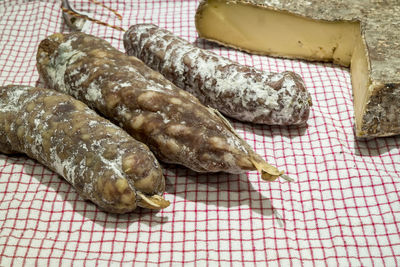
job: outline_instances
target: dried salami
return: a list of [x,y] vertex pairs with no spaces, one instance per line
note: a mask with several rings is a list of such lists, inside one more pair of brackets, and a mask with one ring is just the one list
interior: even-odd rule
[[165,183],[161,167],[147,146],[133,138],[124,131],[107,120],[101,117],[84,104],[70,96],[51,90],[26,86],[11,85],[0,88],[0,152],[9,154],[14,152],[23,153],[43,164],[63,177],[75,188],[80,196],[93,202],[105,211],[116,213],[124,213],[132,211],[138,206],[154,209],[164,208],[170,204],[161,197],[165,187]]
[[272,125],[294,125],[303,124],[308,120],[311,103],[311,98],[301,77],[293,72],[273,73],[259,70],[253,67],[245,66],[206,50],[197,47],[166,30],[152,24],[138,24],[130,27],[124,36],[124,44],[127,54],[136,56],[153,69],[158,71],[175,84],[196,96],[202,103],[218,110],[225,115],[243,121]]
[[203,105],[192,95],[177,87],[158,73],[147,66],[137,58],[128,56],[114,48],[107,42],[99,38],[79,32],[69,34],[55,34],[42,41],[39,47],[37,57],[37,65],[41,76],[50,87],[76,97],[101,113],[108,118],[116,122],[135,138],[147,144],[160,160],[170,163],[180,164],[199,172],[225,172],[236,173],[258,169],[265,180],[274,180],[283,173],[268,164],[242,139],[235,132],[227,121],[216,111]]

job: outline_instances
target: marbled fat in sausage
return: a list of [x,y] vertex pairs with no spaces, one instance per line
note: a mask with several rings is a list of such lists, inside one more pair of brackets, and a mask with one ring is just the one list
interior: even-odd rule
[[167,207],[169,203],[161,197],[165,187],[165,183],[161,167],[147,146],[133,138],[124,131],[107,120],[101,117],[84,104],[70,96],[51,90],[27,86],[11,85],[0,87],[0,152],[8,154],[13,153],[23,153],[43,164],[63,177],[75,188],[80,196],[93,202],[105,211],[116,213],[124,213],[132,211],[138,206],[156,209]]
[[149,66],[162,74],[176,85],[193,94],[205,105],[215,108],[225,115],[243,121],[272,125],[294,125],[303,124],[308,120],[311,98],[302,79],[298,74],[291,72],[273,73],[259,70],[253,67],[245,66],[206,50],[196,47],[185,40],[164,29],[152,24],[138,24],[130,27],[124,36],[124,44],[127,54],[136,56]]
[[37,64],[39,72],[49,87],[76,97],[101,113],[108,118],[116,122],[135,138],[147,144],[160,160],[170,163],[180,164],[199,172],[225,172],[236,173],[257,169],[262,172],[264,179],[273,180],[283,173],[269,165],[242,139],[235,132],[227,121],[218,112],[203,105],[192,95],[177,87],[157,72],[152,70],[136,57],[128,56],[114,48],[107,42],[99,38],[79,32],[68,34],[55,34],[42,41],[39,47],[37,57]]

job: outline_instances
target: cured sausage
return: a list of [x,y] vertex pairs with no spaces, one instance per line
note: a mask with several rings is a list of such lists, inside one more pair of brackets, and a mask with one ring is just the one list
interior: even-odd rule
[[225,115],[240,120],[259,124],[278,125],[294,125],[303,124],[308,120],[311,103],[311,98],[309,93],[306,89],[302,78],[294,72],[271,73],[247,66],[242,65],[203,49],[196,47],[185,40],[164,29],[152,24],[138,24],[130,27],[124,35],[124,44],[127,54],[136,56],[153,69],[158,71],[175,84],[196,96],[203,104],[215,108]]
[[79,32],[68,34],[55,34],[47,38],[40,43],[37,56],[37,65],[40,74],[49,87],[71,95],[84,102],[118,124],[134,137],[148,145],[158,158],[164,162],[180,164],[199,172],[221,172],[237,173],[257,169],[262,173],[262,177],[267,180],[274,180],[283,173],[268,164],[242,139],[235,132],[227,121],[215,110],[205,107],[192,95],[177,87],[159,73],[154,71],[137,58],[125,54],[112,47],[109,43],[99,38]]
[[161,167],[154,156],[146,145],[134,139],[124,131],[107,120],[101,117],[84,104],[70,96],[51,90],[26,86],[11,85],[0,88],[0,152],[8,154],[13,153],[23,153],[43,164],[60,175],[74,187],[80,196],[93,202],[105,211],[116,213],[124,213],[132,211],[138,206],[154,209],[166,208],[170,203],[161,197],[165,187],[165,183]]

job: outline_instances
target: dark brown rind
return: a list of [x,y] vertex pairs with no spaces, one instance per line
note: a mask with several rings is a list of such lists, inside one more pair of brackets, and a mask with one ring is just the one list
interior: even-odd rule
[[142,196],[163,195],[165,183],[161,167],[154,156],[145,145],[135,140],[124,131],[107,120],[99,116],[84,104],[70,96],[51,90],[26,86],[12,85],[0,88],[0,152],[8,154],[12,152],[24,153],[59,174],[72,185],[83,199],[88,199],[105,211],[116,213],[125,213],[133,211],[137,206],[141,206]]
[[377,87],[372,94],[366,106],[366,112],[364,113],[362,125],[360,133],[361,133],[361,137],[389,136],[399,134],[400,132],[400,84],[387,84]]
[[300,76],[292,72],[274,73],[258,70],[252,67],[241,65],[235,62],[217,55],[209,51],[196,47],[185,40],[164,29],[152,24],[138,24],[130,27],[124,36],[124,44],[127,54],[138,57],[154,70],[158,71],[177,86],[186,90],[196,96],[203,104],[216,109],[225,115],[239,120],[262,124],[275,125],[296,125],[303,124],[308,120],[311,103],[311,98],[305,87],[304,83]]

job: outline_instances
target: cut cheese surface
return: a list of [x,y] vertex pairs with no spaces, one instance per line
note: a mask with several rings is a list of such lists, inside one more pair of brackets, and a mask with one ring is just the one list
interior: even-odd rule
[[400,119],[397,115],[400,109],[400,20],[392,15],[400,13],[400,4],[388,2],[384,4],[374,3],[367,3],[361,0],[287,0],[283,1],[275,0],[206,0],[201,2],[196,14],[196,26],[200,37],[252,53],[291,58],[298,58],[316,61],[330,61],[345,66],[351,66],[351,71],[354,100],[356,135],[360,137],[386,136],[400,134]]

